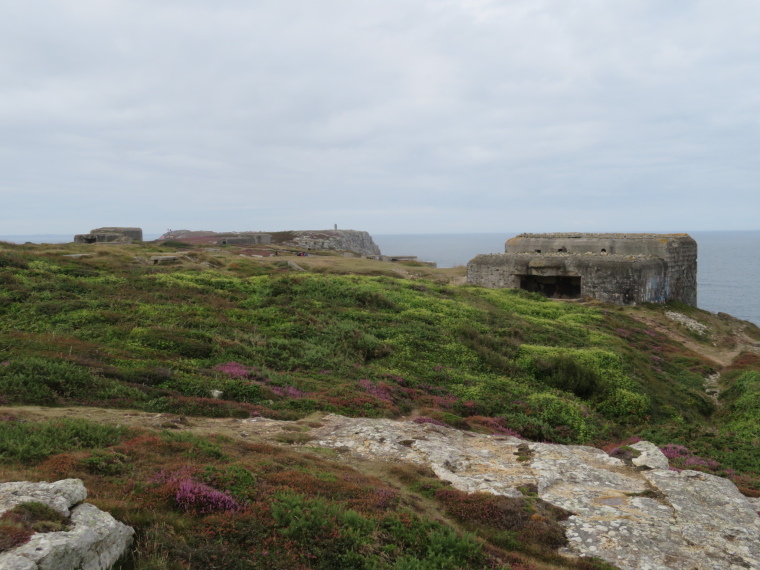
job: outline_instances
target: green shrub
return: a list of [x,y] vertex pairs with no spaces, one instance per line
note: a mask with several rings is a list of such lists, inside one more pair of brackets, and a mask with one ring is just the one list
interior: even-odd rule
[[604,389],[604,383],[599,373],[589,365],[580,361],[568,354],[557,354],[549,357],[536,359],[534,363],[537,378],[551,387],[570,392],[583,399],[590,399]]
[[199,455],[203,455],[211,459],[220,460],[227,459],[227,456],[219,445],[210,441],[203,437],[186,432],[163,431],[160,437],[164,442],[178,444],[177,449],[182,450],[190,457],[196,457]]
[[164,351],[188,358],[209,358],[213,353],[213,346],[212,339],[206,334],[191,330],[181,329],[143,328],[136,327],[129,333],[129,343],[139,346]]
[[[272,505],[271,512],[281,535],[297,544],[308,553],[312,561],[311,567],[329,569],[416,568],[447,570],[482,566],[485,561],[481,545],[469,534],[460,535],[451,528],[407,518],[403,523],[395,513],[380,520],[368,517],[322,498],[309,498],[295,493],[281,493]],[[384,550],[382,559],[378,547],[385,542],[396,547]],[[396,560],[389,564],[381,562],[392,552],[396,554]]]
[[122,427],[96,424],[85,420],[65,419],[53,421],[34,423],[26,423],[10,421],[0,421],[0,459],[31,463],[39,462],[49,456],[69,451],[102,448],[116,444],[129,431]]
[[62,360],[52,360],[36,357],[22,357],[10,360],[7,366],[0,366],[0,394],[11,403],[18,403],[48,405],[57,403],[60,398],[71,398],[89,396],[97,383],[89,371]]
[[109,450],[95,450],[87,457],[80,461],[90,473],[108,476],[114,476],[124,474],[128,469],[128,460],[127,456],[117,452]]
[[202,480],[209,485],[213,487],[230,493],[236,498],[244,501],[249,500],[256,496],[257,488],[257,477],[250,471],[241,465],[234,464],[221,467],[207,465],[200,473]]
[[651,403],[649,397],[643,394],[638,394],[628,390],[619,388],[607,393],[596,409],[607,418],[617,421],[623,424],[642,420],[649,415],[651,408]]
[[[556,430],[559,430],[560,439],[554,440],[561,443],[577,442],[582,443],[589,441],[595,434],[595,428],[579,404],[567,398],[563,398],[550,393],[541,393],[528,396],[526,402],[535,412],[538,418],[546,423]],[[567,429],[567,435],[561,435]]]
[[724,395],[724,399],[728,401],[731,412],[721,430],[731,433],[747,441],[760,440],[760,372],[748,371],[739,376],[734,383]]
[[27,259],[22,254],[11,251],[0,251],[0,268],[6,268],[28,269],[28,264]]

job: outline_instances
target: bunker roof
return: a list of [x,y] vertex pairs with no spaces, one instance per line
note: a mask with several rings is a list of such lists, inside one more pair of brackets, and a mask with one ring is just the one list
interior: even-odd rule
[[566,233],[522,233],[515,237],[520,238],[537,238],[560,239],[591,239],[595,238],[610,239],[622,239],[635,240],[650,239],[667,238],[678,239],[691,237],[686,233],[673,233],[669,234],[655,233],[591,233],[570,232]]

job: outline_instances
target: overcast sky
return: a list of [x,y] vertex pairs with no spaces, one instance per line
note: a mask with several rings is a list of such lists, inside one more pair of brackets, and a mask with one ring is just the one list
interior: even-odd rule
[[104,225],[141,226],[147,233],[172,229],[251,230],[320,229],[334,225],[377,233],[760,230],[760,3],[756,0],[178,0],[8,0],[0,4],[0,234],[82,233]]

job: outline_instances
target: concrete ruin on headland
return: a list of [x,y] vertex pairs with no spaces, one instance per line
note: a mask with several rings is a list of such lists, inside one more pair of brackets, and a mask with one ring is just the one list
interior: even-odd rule
[[131,227],[105,227],[91,230],[88,234],[74,235],[74,242],[79,243],[131,243],[134,241],[143,241],[143,232],[141,228]]
[[541,234],[521,234],[506,241],[504,254],[478,255],[467,264],[467,282],[490,288],[518,288],[540,293],[552,298],[593,298],[603,302],[622,305],[645,303],[661,303],[673,300],[696,306],[697,300],[697,244],[688,234],[558,233]]
[[251,232],[233,236],[224,237],[217,242],[220,245],[267,245],[271,243],[271,234],[260,232]]

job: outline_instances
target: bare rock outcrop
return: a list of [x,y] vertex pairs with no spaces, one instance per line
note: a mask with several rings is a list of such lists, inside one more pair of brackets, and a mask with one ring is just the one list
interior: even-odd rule
[[293,232],[294,236],[287,244],[306,250],[351,251],[361,255],[381,255],[380,249],[375,243],[369,233],[365,231],[347,230],[310,230]]
[[321,427],[310,432],[319,439],[309,444],[333,448],[360,457],[409,462],[428,466],[440,477],[466,493],[479,491],[509,496],[519,496],[518,486],[535,485],[541,499],[575,513],[563,523],[569,543],[568,554],[600,557],[621,568],[633,570],[688,569],[693,570],[760,569],[760,518],[752,501],[742,495],[730,480],[695,471],[669,471],[666,457],[652,443],[642,442],[633,446],[639,452],[638,465],[630,466],[596,448],[525,442],[515,438],[474,434],[431,424],[326,416]]
[[0,484],[0,514],[24,502],[43,502],[71,519],[72,528],[66,531],[33,534],[29,542],[0,554],[0,568],[5,570],[104,570],[109,568],[124,554],[131,544],[134,530],[93,505],[81,502],[88,496],[81,479],[67,479],[51,483],[16,482]]

